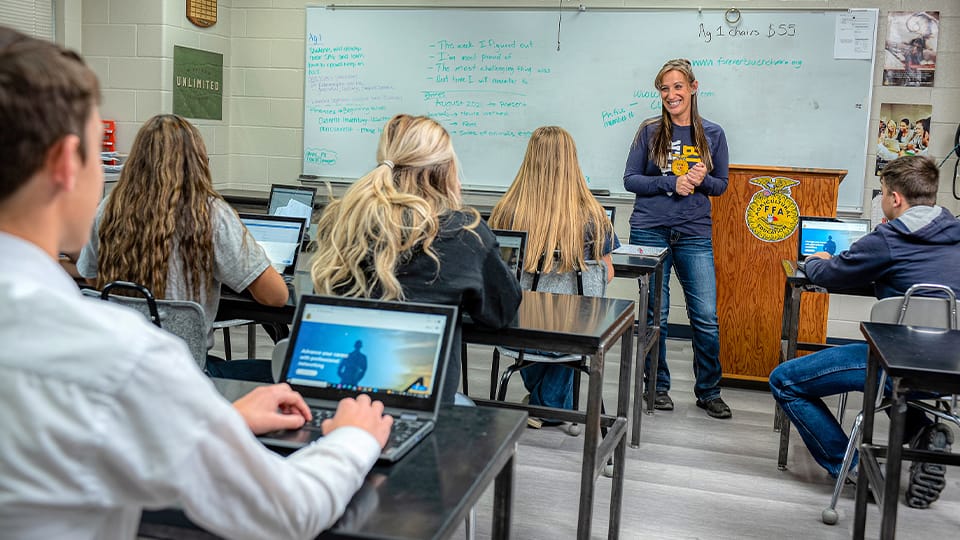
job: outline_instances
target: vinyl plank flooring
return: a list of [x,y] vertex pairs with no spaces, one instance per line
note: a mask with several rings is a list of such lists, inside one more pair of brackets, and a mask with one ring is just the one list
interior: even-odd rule
[[[693,392],[692,349],[689,340],[667,340],[667,360],[671,369],[675,411],[643,416],[640,448],[628,448],[620,536],[624,539],[835,539],[851,537],[853,516],[853,489],[844,490],[838,506],[841,521],[833,527],[820,522],[820,512],[828,504],[832,491],[831,479],[811,458],[796,431],[792,431],[788,470],[779,471],[776,464],[779,434],[772,430],[774,403],[769,392],[724,388],[723,395],[735,414],[731,420],[712,419],[696,406]],[[512,537],[525,540],[550,540],[574,538],[576,533],[579,483],[583,437],[571,437],[559,427],[526,431],[519,446]],[[898,529],[900,538],[955,538],[960,527],[960,470],[949,469],[946,488],[939,501],[926,510],[911,509],[901,504],[898,515]],[[488,347],[470,346],[468,375],[472,396],[487,397],[492,350]],[[592,536],[605,539],[609,513],[610,479],[598,478]],[[606,402],[611,408],[616,399],[619,347],[609,351],[603,389]],[[485,494],[477,506],[477,539],[490,538],[492,489]],[[233,333],[234,358],[247,358],[245,328]],[[845,412],[845,425],[849,427],[860,408],[860,394],[851,394]],[[519,375],[511,379],[507,400],[519,401],[526,393]],[[270,358],[271,342],[261,328],[255,358]],[[869,508],[868,537],[878,537],[879,513],[875,506]],[[878,417],[877,435],[884,437],[886,428],[886,417]],[[586,400],[587,377],[583,377],[581,404]],[[827,403],[836,408],[836,398]],[[906,487],[906,465],[902,485]]]

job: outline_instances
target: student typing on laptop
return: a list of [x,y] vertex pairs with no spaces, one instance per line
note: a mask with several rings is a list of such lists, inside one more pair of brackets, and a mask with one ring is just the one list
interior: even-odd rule
[[[330,202],[318,222],[317,251],[310,267],[315,291],[319,294],[401,300],[458,306],[478,323],[497,328],[505,326],[514,319],[521,299],[521,291],[515,275],[501,259],[495,237],[474,208],[463,207],[456,156],[448,132],[434,120],[422,116],[396,115],[384,125],[377,152],[378,166],[354,183],[341,198]],[[445,377],[441,399],[452,403],[460,378],[460,330],[458,325]]]
[[[813,253],[806,258],[805,272],[812,283],[833,290],[859,284],[872,284],[877,298],[900,296],[916,283],[939,283],[960,291],[960,222],[945,209],[936,205],[939,171],[930,159],[918,156],[905,156],[890,162],[881,172],[882,209],[889,222],[880,225],[834,257],[826,252]],[[771,372],[769,382],[773,395],[797,429],[814,458],[833,478],[839,474],[848,440],[841,426],[823,402],[822,398],[848,392],[862,392],[866,376],[867,344],[860,343],[833,347],[785,362]],[[933,424],[921,411],[908,408],[906,441],[924,449],[943,450],[948,448],[953,434],[942,424]],[[925,507],[938,498],[943,485],[944,466],[934,465],[927,467],[915,464],[911,471],[906,503],[913,507]]]
[[[236,213],[213,188],[206,148],[198,129],[185,119],[175,115],[164,114],[153,117],[144,124],[136,136],[116,187],[99,206],[89,242],[82,251],[77,266],[80,273],[99,288],[114,280],[132,281],[148,287],[157,299],[192,300],[203,306],[206,318],[209,350],[214,344],[212,325],[217,313],[222,283],[237,291],[249,290],[256,302],[272,306],[283,306],[289,297],[287,285],[271,264],[268,257],[242,224]],[[210,355],[206,370],[213,376],[273,383],[269,361],[250,360],[226,362]]]
[[335,417],[326,424],[328,437],[284,459],[268,451],[250,434],[301,426],[310,414],[302,398],[285,385],[263,386],[230,406],[199,371],[183,342],[156,328],[136,312],[83,296],[57,263],[57,253],[78,251],[87,241],[104,180],[98,152],[102,134],[97,78],[78,56],[58,46],[0,27],[0,212],[0,371],[0,426],[0,535],[12,538],[134,538],[143,507],[181,506],[192,520],[216,534],[231,538],[312,538],[335,522],[379,455],[393,420],[382,416],[382,405],[364,396],[342,402]]

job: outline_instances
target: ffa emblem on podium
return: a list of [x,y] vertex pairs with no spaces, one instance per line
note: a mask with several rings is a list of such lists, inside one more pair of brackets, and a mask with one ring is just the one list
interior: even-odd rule
[[771,177],[766,176],[749,179],[749,183],[763,188],[753,194],[745,212],[745,219],[747,227],[756,238],[766,242],[778,242],[790,237],[797,228],[799,221],[799,209],[798,205],[791,195],[791,188],[800,182],[784,177]]

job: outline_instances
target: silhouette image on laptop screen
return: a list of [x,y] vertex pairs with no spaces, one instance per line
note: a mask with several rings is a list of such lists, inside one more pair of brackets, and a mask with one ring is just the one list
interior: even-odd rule
[[365,394],[384,403],[385,413],[395,417],[389,441],[379,457],[383,461],[396,461],[432,430],[439,408],[444,368],[456,323],[457,309],[452,306],[391,302],[349,298],[305,295],[301,297],[279,382],[285,382],[302,394],[313,415],[312,421],[299,430],[268,433],[259,438],[268,446],[292,449],[299,448],[322,436],[322,421],[332,416],[340,399]]
[[842,252],[849,249],[852,244],[870,231],[870,221],[863,219],[849,219],[801,217],[798,247],[798,261],[803,261],[807,256],[817,252],[826,252],[833,256],[838,255]]

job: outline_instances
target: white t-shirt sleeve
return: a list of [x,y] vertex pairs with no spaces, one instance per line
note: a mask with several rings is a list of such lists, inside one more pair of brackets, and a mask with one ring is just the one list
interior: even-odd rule
[[224,201],[216,199],[211,206],[214,240],[214,278],[239,292],[244,290],[270,266],[270,261],[263,250],[245,228],[236,213]]
[[87,244],[82,249],[76,265],[78,273],[83,277],[89,279],[97,278],[98,270],[98,259],[99,241],[98,230],[102,219],[102,215],[106,202],[105,198],[98,206],[95,219],[93,223],[90,238]]

